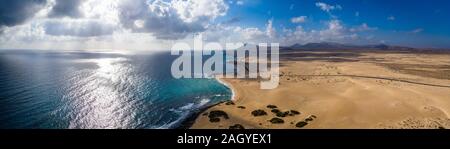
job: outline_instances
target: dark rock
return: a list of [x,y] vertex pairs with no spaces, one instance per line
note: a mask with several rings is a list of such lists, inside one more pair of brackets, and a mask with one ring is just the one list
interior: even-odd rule
[[236,125],[229,126],[229,129],[245,129],[242,125],[238,124],[234,124]]
[[298,124],[297,122],[296,127],[301,128],[307,125],[309,123],[302,121],[298,122]]
[[314,119],[317,118],[315,115],[310,115],[310,117]]
[[255,110],[251,112],[252,115],[256,117],[257,116],[264,116],[268,114],[263,110],[259,109],[257,110]]
[[274,109],[278,107],[274,105],[267,105],[267,108]]
[[259,125],[262,125],[262,123],[259,123]]
[[445,127],[441,126],[439,126],[438,129],[447,129]]
[[206,112],[201,115],[203,116],[207,116],[208,114],[208,112]]
[[239,106],[236,108],[245,109],[247,108],[243,106]]
[[279,118],[273,118],[269,121],[273,124],[280,124],[284,123],[284,120]]

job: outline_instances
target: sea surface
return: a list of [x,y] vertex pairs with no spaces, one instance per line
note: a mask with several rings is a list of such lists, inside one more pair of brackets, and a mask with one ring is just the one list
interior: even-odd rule
[[172,56],[169,52],[135,53],[104,52],[68,51],[48,50],[0,50],[0,129],[27,128],[45,128],[56,129],[79,128],[123,128],[127,129],[144,128],[177,128],[183,120],[197,110],[221,101],[230,100],[232,94],[230,89],[214,79],[173,79],[170,70],[173,60],[178,56]]

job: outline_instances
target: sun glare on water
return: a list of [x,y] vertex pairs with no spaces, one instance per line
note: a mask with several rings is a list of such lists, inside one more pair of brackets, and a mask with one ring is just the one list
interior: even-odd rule
[[75,104],[77,108],[77,114],[76,118],[72,120],[69,127],[72,128],[127,128],[133,114],[132,108],[124,108],[131,106],[127,101],[127,92],[123,89],[129,87],[131,82],[127,81],[127,74],[130,70],[130,68],[126,67],[123,62],[127,60],[124,58],[106,58],[104,59],[93,60],[98,67],[93,74],[86,78],[81,78],[78,85],[81,85],[78,90],[74,90],[71,92],[77,92],[74,94],[84,93],[81,99],[77,99]]

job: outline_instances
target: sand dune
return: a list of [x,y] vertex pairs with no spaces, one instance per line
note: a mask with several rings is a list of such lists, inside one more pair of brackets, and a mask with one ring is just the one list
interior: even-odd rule
[[[228,129],[231,125],[239,124],[246,128],[379,128],[450,128],[450,54],[431,54],[384,52],[360,52],[356,53],[340,52],[293,52],[291,53],[281,53],[280,86],[272,90],[260,90],[258,80],[238,79],[222,79],[232,87],[236,95],[233,103],[223,103],[210,108],[198,117],[191,128],[221,128]],[[217,122],[211,122],[207,112],[211,111],[223,111],[228,115],[228,119],[222,118]],[[261,110],[267,113],[259,116],[251,115],[254,110]],[[289,110],[299,111],[298,115],[292,114]],[[269,109],[268,105],[277,106]]]

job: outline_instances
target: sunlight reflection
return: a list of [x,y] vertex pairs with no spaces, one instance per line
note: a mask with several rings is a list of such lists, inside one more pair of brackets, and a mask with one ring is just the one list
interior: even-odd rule
[[69,127],[73,128],[125,128],[129,120],[130,111],[126,111],[126,102],[124,102],[125,98],[118,86],[123,85],[128,85],[130,82],[121,82],[122,78],[126,77],[129,70],[124,64],[125,58],[109,58],[105,59],[100,59],[93,61],[98,65],[98,69],[93,74],[87,78],[82,78],[78,83],[86,83],[72,92],[78,92],[84,91],[88,92],[76,103],[78,111],[76,117]]

